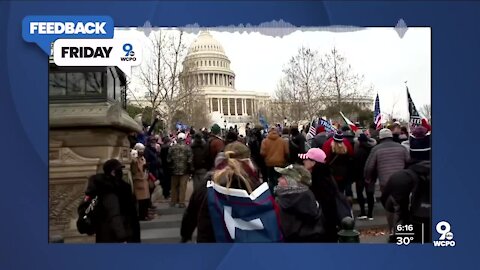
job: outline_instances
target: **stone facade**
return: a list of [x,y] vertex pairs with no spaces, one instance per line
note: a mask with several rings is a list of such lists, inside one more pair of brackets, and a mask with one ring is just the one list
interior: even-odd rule
[[59,235],[63,237],[66,242],[92,242],[94,238],[78,234],[76,229],[77,209],[85,190],[88,178],[95,173],[102,171],[103,164],[107,159],[115,158],[121,161],[125,166],[126,181],[131,182],[128,133],[134,131],[140,132],[141,128],[121,107],[119,103],[104,102],[100,103],[82,103],[50,104],[49,165],[49,236]]

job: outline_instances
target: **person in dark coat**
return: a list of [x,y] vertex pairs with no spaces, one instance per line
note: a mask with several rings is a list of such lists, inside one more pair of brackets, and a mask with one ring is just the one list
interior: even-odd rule
[[[425,228],[431,228],[431,145],[431,139],[426,128],[420,126],[415,128],[410,139],[410,153],[411,159],[407,166],[407,168],[392,174],[383,191],[381,199],[382,203],[392,219],[391,223],[394,225],[400,224],[405,225],[413,224],[414,240],[411,242],[432,242],[430,230],[424,230],[422,233],[422,223]],[[391,229],[395,230],[396,226]]]
[[164,197],[165,201],[170,199],[171,181],[171,171],[170,166],[168,163],[168,154],[171,144],[171,140],[169,136],[165,136],[162,140],[163,144],[161,145],[160,158],[163,165],[163,176],[160,182],[160,184],[162,188],[162,193]]
[[323,242],[325,239],[324,218],[322,214],[322,210],[313,193],[309,188],[311,184],[311,177],[310,172],[301,165],[290,165],[284,168],[275,168],[282,175],[279,179],[278,184],[275,188],[276,200],[280,210],[280,222],[285,242]]
[[298,127],[294,126],[291,129],[291,139],[289,145],[290,164],[291,163],[302,164],[302,160],[298,158],[298,154],[302,154],[306,152],[305,147],[306,140],[305,136],[301,133],[299,132]]
[[[365,210],[365,198],[363,194],[365,187],[364,170],[365,164],[372,149],[376,144],[376,140],[372,138],[369,138],[363,133],[359,135],[358,141],[359,143],[354,155],[353,164],[353,177],[356,184],[357,201],[360,207],[360,214],[358,217],[359,220],[365,219],[367,218],[367,214]],[[368,219],[373,221],[374,194],[374,189],[370,188],[366,189],[366,193],[368,208]]]
[[[230,187],[237,189],[247,189],[241,184],[241,180],[236,176],[236,172],[240,172],[244,178],[248,181],[253,190],[257,188],[260,184],[256,170],[249,161],[250,153],[249,149],[243,144],[239,142],[235,142],[225,146],[225,152],[220,153],[215,160],[214,170],[210,171],[205,178],[204,183],[201,187],[193,192],[188,206],[184,214],[180,231],[181,237],[181,242],[185,243],[192,240],[193,233],[197,227],[197,243],[212,243],[216,242],[214,230],[209,211],[207,196],[208,191],[206,185],[207,181],[212,181],[225,186],[230,181]],[[222,171],[230,176],[225,184],[224,179],[219,176],[215,179],[215,172]],[[241,167],[233,168],[228,161],[228,159],[236,159],[241,165]],[[228,158],[222,154],[228,152]]]
[[123,180],[123,170],[124,166],[116,159],[112,159],[105,162],[103,168],[104,174],[99,174],[90,178],[86,193],[87,196],[98,196],[98,203],[96,207],[95,231],[96,243],[140,243],[140,226],[136,209],[136,200],[132,192],[131,186]]
[[300,155],[303,160],[305,168],[311,172],[312,182],[310,189],[313,193],[316,200],[320,205],[324,219],[323,225],[325,232],[323,242],[329,242],[334,243],[338,241],[337,229],[340,225],[340,221],[337,212],[337,197],[340,193],[334,179],[329,166],[326,162],[326,154],[320,148],[313,148],[308,151],[314,151],[313,155],[308,153],[303,155]]
[[227,135],[226,133],[225,145],[229,145],[227,144],[232,143],[238,141],[238,134],[233,128],[232,130],[228,131]]
[[193,154],[193,163],[194,171],[193,178],[194,190],[198,189],[202,185],[204,181],[203,180],[209,168],[207,163],[208,157],[208,147],[206,143],[203,139],[201,133],[194,134],[194,139],[191,145],[192,150]]
[[324,144],[328,138],[328,136],[327,134],[324,126],[319,125],[316,129],[316,134],[313,140],[312,139],[312,143],[311,147],[314,148],[322,148]]
[[251,159],[257,167],[258,171],[260,171],[263,181],[267,181],[267,169],[264,158],[260,155],[261,149],[261,144],[263,140],[262,133],[261,134],[262,127],[255,126],[252,130],[251,128],[248,144],[251,154]]

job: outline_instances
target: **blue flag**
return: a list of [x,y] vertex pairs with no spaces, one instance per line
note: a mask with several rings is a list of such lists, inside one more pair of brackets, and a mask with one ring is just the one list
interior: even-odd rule
[[324,126],[327,133],[335,132],[336,130],[336,128],[328,121],[321,118],[319,120],[319,125]]
[[261,124],[266,131],[268,131],[268,124],[265,117],[262,115],[260,115],[259,118],[259,120]]
[[279,210],[266,182],[261,185],[249,195],[245,190],[228,188],[218,185],[211,181],[207,182],[208,196],[208,203],[209,211],[215,234],[216,242],[227,243],[231,242],[238,243],[255,243],[282,242],[283,238],[280,227],[279,218]]

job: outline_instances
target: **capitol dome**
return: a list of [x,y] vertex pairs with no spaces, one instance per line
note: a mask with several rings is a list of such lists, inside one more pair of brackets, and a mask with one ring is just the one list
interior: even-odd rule
[[201,31],[197,38],[190,46],[187,54],[183,63],[184,78],[191,83],[189,84],[201,87],[205,91],[230,91],[234,90],[235,82],[235,74],[230,68],[230,60],[226,55],[223,46],[207,31]]
[[213,37],[208,31],[201,31],[198,37],[190,46],[187,54],[191,54],[205,52],[209,52],[225,54],[225,52],[222,45],[216,40]]

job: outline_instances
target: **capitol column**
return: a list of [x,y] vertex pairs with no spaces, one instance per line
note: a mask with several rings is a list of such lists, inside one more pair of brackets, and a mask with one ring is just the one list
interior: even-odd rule
[[237,112],[237,98],[234,99],[235,111],[235,115],[237,116],[238,115]]
[[229,117],[230,115],[230,100],[228,97],[227,102],[227,111],[228,109],[227,114]]

